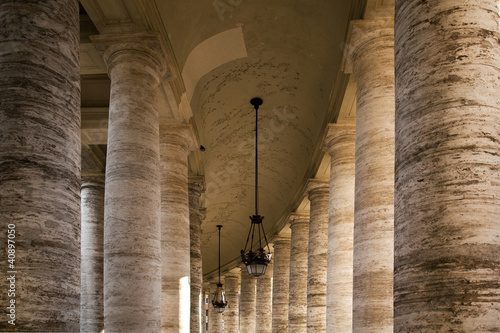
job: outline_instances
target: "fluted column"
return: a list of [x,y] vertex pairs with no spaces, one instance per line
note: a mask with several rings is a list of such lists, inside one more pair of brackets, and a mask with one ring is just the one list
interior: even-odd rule
[[[272,291],[273,269],[275,258],[273,258],[267,267],[265,275],[263,275],[257,278],[256,297],[256,318],[258,318],[256,326],[256,333],[272,333]],[[270,245],[271,252],[273,253],[274,251],[273,247]]]
[[226,308],[224,312],[224,328],[225,332],[238,333],[239,331],[239,294],[240,284],[239,280],[241,272],[232,272],[225,274],[225,294],[227,302]]
[[394,55],[393,18],[386,20],[362,20],[352,22],[350,41],[350,58],[357,83],[356,126],[355,224],[354,235],[354,259],[353,332],[393,332],[393,307],[392,303],[393,265],[394,179]]
[[80,327],[80,332],[101,332],[104,328],[104,301],[103,297],[104,291],[103,283],[104,265],[103,261],[104,251],[104,175],[100,176],[82,177],[81,196],[81,290],[80,302],[81,304]]
[[329,182],[311,179],[307,186],[308,195],[310,203],[309,242],[308,249],[308,264],[307,301],[307,332],[314,333],[326,332],[326,290],[327,268],[328,225],[329,193]]
[[205,216],[205,210],[200,208],[200,198],[201,194],[205,189],[203,177],[194,177],[189,179],[188,187],[189,193],[189,210],[190,232],[190,296],[191,300],[190,319],[190,333],[200,333],[202,328],[202,308],[203,304],[202,289],[203,278],[202,273],[201,232],[201,224]]
[[288,323],[288,332],[293,333],[303,333],[307,332],[307,298],[308,254],[309,215],[303,215],[293,214],[290,218],[291,239],[290,262],[289,296]]
[[273,268],[272,304],[272,332],[275,333],[288,332],[288,317],[289,295],[290,267],[290,237],[280,236],[274,239],[274,252],[273,259],[274,263]]
[[355,178],[355,126],[350,124],[329,124],[328,134],[325,140],[324,148],[330,156],[330,177],[329,214],[327,268],[327,308],[326,327],[328,333],[343,332],[352,332],[352,308],[353,286],[353,246],[354,224],[354,200]]
[[215,309],[211,303],[214,297],[217,287],[217,282],[212,282],[214,283],[210,283],[210,294],[208,308],[208,317],[209,324],[208,333],[223,333],[224,331],[224,327],[222,319],[222,313],[218,313]]
[[396,174],[395,197],[395,263],[394,300],[395,332],[492,332],[500,330],[500,200],[500,127],[500,69],[500,47],[498,43],[499,2],[491,0],[481,1],[423,1],[396,1]]
[[246,266],[243,263],[240,268],[241,268],[241,277],[240,310],[240,333],[255,333],[256,329],[256,288],[257,278],[248,274]]
[[[4,314],[0,324],[0,331],[78,331],[80,311],[80,160],[81,156],[80,125],[79,28],[78,2],[73,0],[59,1],[3,1],[0,5],[0,29],[2,33],[0,40],[0,220],[2,224],[0,253],[2,258],[0,286],[2,290],[0,298]],[[16,317],[14,322],[8,323],[12,318],[7,315],[11,300],[16,302]],[[11,275],[14,275],[16,289],[15,296],[9,294]],[[8,263],[9,253],[11,258],[16,260],[12,263]]]
[[94,44],[103,51],[111,82],[105,188],[104,257],[105,330],[112,332],[128,331],[145,332],[158,332],[160,325],[161,258],[160,237],[160,182],[159,153],[158,86],[167,67],[156,35],[100,35],[93,37]]
[[190,314],[190,275],[191,271],[190,264],[190,233],[189,210],[188,181],[188,155],[194,144],[190,130],[186,125],[168,126],[161,125],[160,130],[160,141],[162,165],[161,188],[162,203],[161,208],[162,234],[162,331],[166,333],[175,332],[189,332]]

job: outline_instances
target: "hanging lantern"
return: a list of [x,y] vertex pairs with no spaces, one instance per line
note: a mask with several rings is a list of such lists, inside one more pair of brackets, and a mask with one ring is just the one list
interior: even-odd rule
[[[258,276],[264,275],[268,264],[271,260],[272,255],[270,249],[264,230],[262,222],[263,216],[259,215],[258,208],[259,201],[258,200],[258,108],[264,102],[259,98],[253,98],[250,102],[254,107],[256,116],[255,135],[255,215],[250,216],[251,224],[245,247],[241,252],[242,261],[246,266],[249,275]],[[254,252],[253,248],[256,233],[258,237],[258,247]],[[265,251],[265,247],[267,247],[267,252]],[[265,244],[262,243],[264,239]]]
[[219,274],[217,286],[214,296],[212,300],[212,304],[215,309],[217,313],[223,313],[226,306],[227,306],[227,302],[225,299],[225,295],[223,290],[223,286],[220,281],[220,234],[222,226],[223,225],[217,225],[216,227],[218,228],[219,232],[219,240],[218,261],[218,272]]

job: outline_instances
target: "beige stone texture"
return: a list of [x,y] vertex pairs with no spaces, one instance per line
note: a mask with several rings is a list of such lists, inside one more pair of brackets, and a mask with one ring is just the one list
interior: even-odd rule
[[274,245],[273,262],[273,274],[272,297],[272,333],[288,332],[288,317],[289,295],[290,267],[290,254],[291,242],[290,237],[281,236],[273,240]]
[[241,266],[241,278],[240,301],[240,333],[256,333],[256,292],[257,278],[248,274],[246,267],[243,263]]
[[[256,325],[256,333],[272,333],[272,291],[273,269],[275,258],[268,264],[265,274],[257,278],[256,295],[256,318],[258,318],[258,321]],[[271,246],[271,251],[273,254],[274,250]]]
[[160,145],[162,165],[161,184],[161,193],[162,203],[161,207],[162,237],[162,331],[166,333],[173,332],[189,332],[190,322],[190,277],[191,273],[190,262],[190,229],[188,183],[188,155],[193,145],[191,133],[185,125],[161,125],[160,130]]
[[355,124],[330,124],[325,142],[324,148],[330,156],[330,180],[329,213],[327,268],[327,306],[326,331],[330,333],[339,332],[352,332],[353,267],[354,206],[355,176]]
[[125,331],[146,332],[159,332],[161,321],[161,281],[160,176],[159,124],[157,99],[158,87],[165,69],[165,61],[156,48],[158,44],[156,37],[151,35],[131,36],[114,36],[98,35],[93,41],[104,53],[104,59],[107,65],[111,82],[105,188],[104,247],[104,310],[106,331],[115,332]]
[[231,272],[226,274],[225,275],[225,294],[227,302],[226,308],[224,312],[224,328],[225,332],[230,332],[239,333],[239,297],[240,283],[239,281],[241,272]]
[[395,38],[396,94],[396,142],[395,230],[394,332],[494,332],[500,330],[500,205],[498,199],[500,195],[500,95],[499,1],[453,1],[445,0],[437,2],[398,1],[396,5]]
[[104,289],[103,285],[104,263],[103,263],[104,251],[104,175],[99,176],[87,177],[82,177],[81,196],[81,281],[80,303],[81,305],[80,316],[80,332],[101,332],[104,328]]
[[[1,222],[0,245],[2,278],[0,284],[2,291],[0,298],[3,316],[0,325],[1,331],[78,331],[80,311],[80,167],[81,163],[79,58],[78,49],[79,35],[78,2],[73,0],[59,1],[2,2],[0,8],[0,147],[0,218]],[[15,326],[8,323],[7,310],[11,299],[17,303]],[[15,298],[10,291],[10,275],[15,275]],[[15,248],[8,248],[8,240],[14,241]],[[14,261],[8,263],[9,253]]]
[[329,194],[329,182],[313,179],[308,182],[307,188],[308,196],[310,203],[310,215],[309,232],[308,255],[307,288],[307,332],[312,333],[319,332],[317,333],[326,332],[326,291],[327,269],[328,226]]
[[201,224],[204,218],[205,210],[200,207],[200,196],[205,189],[203,177],[191,177],[188,182],[189,200],[189,212],[190,234],[190,297],[191,301],[190,308],[190,333],[200,333],[202,328],[202,314],[204,303],[204,299],[202,296],[202,285],[203,281],[202,268],[201,237]]
[[393,18],[384,20],[360,20],[351,22],[350,59],[357,82],[356,123],[356,154],[354,252],[353,332],[393,332],[393,305],[392,301],[393,267],[394,179],[394,115],[395,111],[394,88],[394,51]]
[[304,215],[292,214],[290,218],[291,239],[290,262],[289,297],[288,322],[288,332],[293,333],[303,333],[307,332],[307,282],[308,260],[308,246],[309,224],[309,215]]

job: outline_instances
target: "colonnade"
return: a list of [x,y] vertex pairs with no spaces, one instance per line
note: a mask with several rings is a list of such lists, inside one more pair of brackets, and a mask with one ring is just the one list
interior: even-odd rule
[[[242,270],[240,278],[234,273],[226,277],[226,290],[233,303],[224,317],[209,310],[210,331],[251,332],[386,332],[438,331],[497,331],[500,327],[499,292],[500,198],[500,111],[500,47],[498,43],[499,2],[491,0],[459,6],[452,0],[436,2],[396,1],[396,18],[373,18],[352,22],[346,52],[346,72],[355,74],[357,85],[356,124],[329,124],[323,146],[331,159],[330,180],[310,180],[306,191],[311,203],[310,214],[290,214],[290,235],[274,239],[274,265],[263,278],[255,279]],[[97,330],[151,332],[200,332],[204,327],[199,257],[200,209],[196,204],[203,186],[187,181],[187,156],[196,144],[189,129],[181,124],[159,125],[157,88],[167,67],[157,35],[99,35],[92,39],[104,57],[111,81],[106,175],[84,179],[80,188],[80,143],[77,1],[61,8],[49,0],[43,10],[55,26],[63,27],[57,37],[47,33],[45,26],[34,24],[26,48],[0,53],[3,74],[0,78],[0,125],[2,134],[0,183],[2,194],[1,215],[22,232],[26,253],[19,253],[16,267],[23,273],[17,281],[21,308],[19,325],[25,330],[78,331]],[[1,26],[10,27],[3,20],[14,11],[19,22],[35,14],[2,4],[0,11]],[[25,69],[32,86],[20,84],[16,65]],[[5,105],[22,113],[27,123],[5,111]],[[80,257],[85,259],[80,286]],[[6,37],[1,43],[16,43],[15,38]],[[36,154],[27,147],[36,147]]]

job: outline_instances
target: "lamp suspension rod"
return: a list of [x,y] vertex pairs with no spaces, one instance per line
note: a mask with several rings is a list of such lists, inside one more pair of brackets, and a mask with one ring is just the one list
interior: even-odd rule
[[256,124],[255,127],[255,207],[256,215],[258,215],[258,204],[259,206],[258,197],[258,110],[259,106],[255,105]]
[[218,228],[219,232],[219,241],[218,258],[218,282],[220,285],[220,236],[222,225],[217,225],[216,227]]

